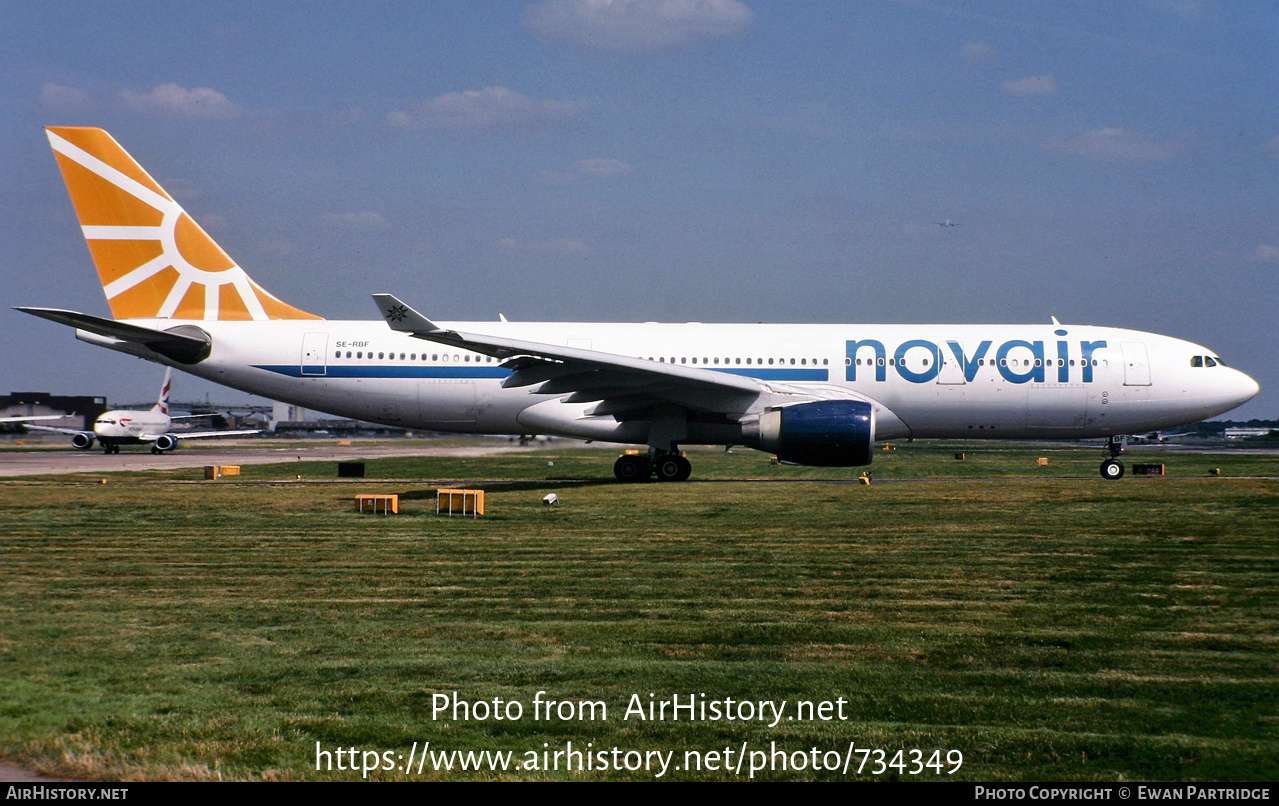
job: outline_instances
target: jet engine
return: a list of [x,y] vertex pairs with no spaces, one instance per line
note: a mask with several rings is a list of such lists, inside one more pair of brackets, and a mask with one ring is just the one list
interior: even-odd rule
[[80,450],[86,450],[92,447],[95,441],[93,435],[86,433],[75,433],[71,439],[71,443],[74,448]]
[[153,446],[160,452],[165,452],[171,450],[177,446],[177,439],[170,434],[163,434],[156,439]]
[[837,400],[811,402],[782,407],[764,412],[756,421],[743,424],[747,445],[776,454],[781,461],[795,464],[815,466],[857,466],[871,464],[875,434],[875,417],[872,404],[864,401]]

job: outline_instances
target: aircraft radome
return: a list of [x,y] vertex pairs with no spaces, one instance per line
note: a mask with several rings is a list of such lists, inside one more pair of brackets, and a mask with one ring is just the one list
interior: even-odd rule
[[153,454],[165,453],[177,447],[179,440],[258,434],[259,430],[225,430],[201,432],[171,431],[175,419],[189,419],[205,415],[188,415],[172,416],[169,412],[169,397],[171,386],[171,368],[166,368],[157,404],[148,410],[112,410],[104,412],[96,418],[91,431],[87,431],[49,426],[25,425],[27,429],[71,434],[71,445],[80,450],[88,450],[97,440],[107,454],[118,453],[120,445],[150,444]]
[[19,309],[73,327],[81,340],[164,364],[234,388],[341,416],[416,429],[489,434],[547,434],[649,446],[649,453],[622,456],[614,467],[622,481],[687,479],[692,469],[678,447],[691,444],[748,445],[795,464],[851,467],[870,463],[874,441],[907,438],[1046,439],[1108,438],[1109,456],[1100,469],[1107,479],[1122,476],[1122,435],[1180,426],[1228,411],[1256,395],[1259,386],[1204,346],[1157,334],[1097,326],[1052,324],[932,325],[814,324],[809,325],[450,322],[430,320],[390,294],[374,294],[382,321],[328,321],[283,302],[257,285],[105,131],[91,128],[48,128],[48,134],[112,311],[112,319],[45,307]]

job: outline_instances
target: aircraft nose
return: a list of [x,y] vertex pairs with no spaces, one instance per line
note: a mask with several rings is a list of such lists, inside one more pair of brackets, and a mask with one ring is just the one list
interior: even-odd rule
[[1202,388],[1206,394],[1205,401],[1209,403],[1210,416],[1214,416],[1231,410],[1242,405],[1260,392],[1259,384],[1247,374],[1233,368],[1219,367],[1204,379],[1208,385]]
[[1259,393],[1260,389],[1259,385],[1253,378],[1242,372],[1236,371],[1237,376],[1238,398],[1235,405],[1241,405],[1249,400]]

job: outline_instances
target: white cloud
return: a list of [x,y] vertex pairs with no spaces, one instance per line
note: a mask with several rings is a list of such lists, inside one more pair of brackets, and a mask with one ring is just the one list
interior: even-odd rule
[[829,137],[841,135],[846,129],[839,113],[829,105],[821,102],[804,102],[792,105],[788,109],[784,108],[781,112],[766,119],[764,124],[772,130],[786,134],[794,134],[811,137]]
[[361,122],[364,118],[365,114],[363,108],[356,106],[341,109],[331,110],[325,113],[325,119],[331,123],[340,124],[352,124]]
[[1190,22],[1198,21],[1203,15],[1203,6],[1200,0],[1146,0],[1147,4],[1156,10],[1173,15]]
[[202,213],[199,217],[198,225],[209,233],[228,231],[228,222],[224,216],[214,213]]
[[175,199],[184,204],[203,199],[206,195],[204,189],[187,178],[183,177],[169,177],[164,179],[163,186]]
[[626,175],[632,173],[635,169],[629,164],[620,160],[605,158],[591,158],[576,162],[572,168],[576,173],[587,176],[600,177],[614,177]]
[[526,127],[577,115],[587,107],[585,101],[536,100],[504,87],[491,86],[484,89],[447,93],[428,100],[410,105],[409,109],[391,113],[386,119],[393,126],[411,128],[476,129]]
[[274,239],[262,242],[256,245],[260,251],[266,254],[283,257],[295,254],[297,250],[295,244],[290,240],[283,238]]
[[565,255],[578,255],[590,252],[590,246],[583,239],[572,237],[530,242],[523,241],[515,238],[508,237],[500,240],[497,244],[508,251],[536,254]]
[[746,30],[754,20],[754,12],[739,0],[546,0],[528,8],[522,21],[525,26],[548,38],[567,41],[589,47],[619,51],[643,51],[686,46],[698,38],[736,35]]
[[373,211],[359,212],[333,213],[324,214],[319,217],[320,222],[327,226],[333,226],[351,229],[374,230],[389,229],[391,225],[380,213]]
[[1143,162],[1169,160],[1181,153],[1183,146],[1180,142],[1165,141],[1137,132],[1119,128],[1107,127],[1093,130],[1076,136],[1051,138],[1042,145],[1044,149],[1052,152],[1106,162]]
[[1272,246],[1264,244],[1259,244],[1250,258],[1251,262],[1266,263],[1274,263],[1279,262],[1279,247]]
[[1050,76],[1031,76],[1025,78],[1010,80],[1003,83],[1004,90],[1010,94],[1016,96],[1054,95],[1057,91],[1057,86],[1054,79]]
[[229,119],[240,115],[240,109],[223,94],[208,87],[187,89],[173,83],[167,83],[156,87],[148,93],[144,94],[129,90],[121,91],[120,97],[125,106],[135,111],[169,117],[204,119]]
[[579,177],[567,171],[559,171],[541,170],[538,176],[541,182],[549,185],[562,186],[567,186],[578,180]]
[[568,170],[561,171],[543,170],[538,175],[542,182],[552,185],[566,186],[582,180],[583,177],[601,179],[612,179],[628,175],[634,172],[634,167],[624,161],[608,158],[590,158],[575,162]]
[[999,55],[997,50],[992,46],[983,42],[973,42],[964,44],[962,50],[963,58],[968,65],[974,66],[995,63],[998,59]]
[[60,85],[53,83],[45,83],[40,89],[39,104],[45,109],[56,113],[69,114],[86,111],[92,108],[94,104],[89,93],[84,90]]

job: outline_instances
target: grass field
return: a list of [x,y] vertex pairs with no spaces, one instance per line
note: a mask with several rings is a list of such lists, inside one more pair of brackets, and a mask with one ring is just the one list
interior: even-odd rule
[[[29,479],[0,483],[0,756],[44,772],[93,778],[339,779],[362,772],[316,770],[316,749],[387,753],[397,768],[369,778],[651,779],[656,772],[541,770],[417,772],[421,750],[510,751],[516,761],[563,749],[675,752],[664,779],[745,779],[748,771],[683,770],[686,750],[732,765],[738,752],[800,751],[754,775],[763,779],[1126,780],[1274,780],[1279,777],[1279,558],[1279,456],[1159,454],[1171,477],[1102,481],[1096,449],[912,444],[876,456],[873,485],[819,482],[856,473],[774,466],[758,453],[694,453],[694,483],[612,484],[609,451],[557,449],[492,457],[369,461],[367,479],[338,481],[332,463],[244,466],[241,481],[204,482],[198,470]],[[843,718],[769,721],[622,718],[632,694],[647,705],[650,695],[781,702],[842,702]],[[961,768],[887,769],[814,769],[844,759],[850,747],[962,755]],[[479,519],[435,516],[433,492],[441,480],[485,488],[489,515]],[[519,703],[522,719],[478,720],[433,713],[436,694]],[[557,701],[606,703],[608,720],[536,719],[531,711],[538,691]],[[400,493],[399,517],[360,516],[351,505],[356,492]],[[541,505],[548,491],[560,495],[558,509]]]

